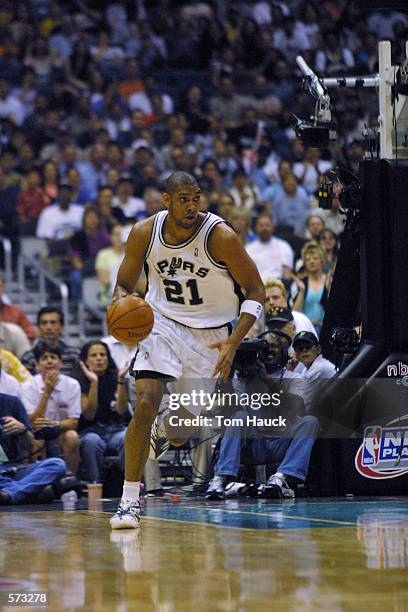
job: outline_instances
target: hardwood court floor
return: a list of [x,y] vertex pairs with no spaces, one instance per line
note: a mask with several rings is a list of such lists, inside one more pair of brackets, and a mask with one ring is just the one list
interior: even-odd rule
[[286,502],[233,501],[213,503],[182,498],[178,501],[149,500],[144,510],[141,529],[110,532],[108,518],[115,506],[114,502],[105,502],[102,508],[89,511],[83,500],[75,510],[63,510],[60,503],[44,506],[2,508],[0,515],[0,610],[29,610],[6,606],[6,592],[46,591],[48,596],[48,610],[76,610],[134,612],[247,611],[339,611],[402,612],[408,609],[408,499],[299,500]]

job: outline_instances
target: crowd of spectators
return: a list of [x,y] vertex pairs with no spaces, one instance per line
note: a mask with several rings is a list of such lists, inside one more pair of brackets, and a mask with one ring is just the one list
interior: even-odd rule
[[[347,2],[287,1],[213,1],[123,0],[118,2],[27,0],[16,3],[0,1],[0,218],[1,232],[12,239],[15,262],[19,251],[19,236],[36,235],[47,240],[50,257],[63,258],[63,265],[51,268],[69,282],[72,300],[80,300],[82,278],[96,274],[94,262],[98,251],[111,245],[110,233],[115,222],[125,226],[155,212],[161,207],[159,196],[163,181],[174,169],[190,171],[199,178],[204,192],[203,206],[228,218],[237,208],[249,213],[244,240],[253,238],[257,213],[267,210],[273,219],[276,236],[287,240],[298,257],[302,245],[298,239],[309,238],[305,224],[314,207],[316,190],[322,173],[336,164],[354,169],[362,157],[361,134],[364,123],[372,127],[377,118],[376,94],[360,90],[334,91],[332,95],[340,139],[324,152],[302,146],[291,126],[291,113],[303,116],[311,114],[313,103],[303,92],[294,56],[299,52],[321,76],[371,73],[377,69],[377,41],[383,37],[393,40],[393,61],[401,60],[408,27],[408,17],[398,13],[362,13]],[[344,220],[336,211],[322,214],[325,226],[339,236]]]
[[[319,333],[345,221],[338,207],[328,212],[317,208],[316,193],[323,173],[337,165],[356,171],[363,156],[362,128],[377,125],[377,94],[368,90],[335,90],[331,93],[339,139],[324,152],[302,145],[291,124],[291,114],[307,117],[313,112],[313,102],[302,90],[302,79],[294,59],[299,52],[320,76],[369,74],[378,71],[377,44],[380,39],[391,39],[394,63],[402,60],[408,32],[408,16],[395,12],[362,13],[347,1],[293,0],[173,0],[75,0],[68,3],[61,0],[0,0],[0,233],[11,239],[15,267],[22,237],[32,235],[45,240],[49,256],[43,263],[68,283],[72,302],[81,300],[83,279],[92,275],[99,279],[101,307],[108,305],[114,280],[124,252],[124,242],[133,223],[159,212],[164,180],[176,169],[195,174],[202,189],[202,209],[215,212],[230,222],[256,263],[264,281],[284,309],[289,304],[297,314],[293,331]],[[57,360],[61,375],[70,374],[79,352],[61,341],[63,318],[55,308],[40,310],[36,327],[4,296],[4,280],[0,278],[0,347],[3,355],[15,353],[34,376],[40,376],[39,364]],[[125,400],[121,396],[116,413],[107,407],[99,423],[92,393],[101,363],[85,351],[75,393],[82,397],[74,415],[67,417],[61,441],[67,463],[76,471],[80,438],[87,438],[93,450],[87,460],[93,479],[100,479],[100,455],[113,431],[120,453],[123,443]],[[112,366],[108,345],[97,344],[86,348],[102,351],[110,403],[115,402],[114,377],[123,377],[123,365]],[[78,419],[86,413],[92,423],[76,434]],[[36,398],[30,409],[38,421],[38,402]],[[44,352],[43,342],[50,342],[56,353]],[[24,366],[12,366],[29,378]]]

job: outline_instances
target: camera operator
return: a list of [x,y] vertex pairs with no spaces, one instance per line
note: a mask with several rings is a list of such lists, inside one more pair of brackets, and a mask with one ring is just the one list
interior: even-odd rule
[[[245,381],[245,386],[249,393],[262,390],[271,394],[280,393],[279,414],[288,420],[283,430],[251,427],[232,424],[226,428],[220,447],[220,452],[215,468],[215,475],[208,487],[206,499],[222,499],[236,481],[241,463],[250,464],[259,464],[280,462],[276,472],[268,478],[266,485],[260,485],[257,492],[259,497],[275,498],[294,497],[294,492],[291,488],[292,483],[306,480],[311,452],[319,430],[319,422],[317,417],[306,415],[302,398],[290,392],[282,391],[285,385],[283,380],[298,376],[287,369],[288,351],[291,341],[290,337],[284,332],[278,330],[264,332],[255,340],[242,343],[235,360],[238,378]],[[233,415],[235,424],[241,418],[243,423],[247,423],[249,414],[254,415],[254,411],[240,410]],[[252,360],[250,355],[252,343]]]
[[37,496],[46,486],[51,484],[63,477],[66,472],[66,466],[64,460],[57,458],[48,459],[31,464],[24,463],[31,453],[33,438],[31,431],[31,425],[23,404],[19,398],[13,396],[0,393],[0,505],[27,503],[38,500]]

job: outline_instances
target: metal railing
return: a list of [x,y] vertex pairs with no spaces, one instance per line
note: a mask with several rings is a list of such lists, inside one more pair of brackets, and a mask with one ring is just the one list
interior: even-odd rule
[[78,314],[79,336],[81,343],[84,343],[88,338],[86,333],[86,311],[101,322],[103,331],[103,337],[108,335],[105,312],[98,309],[83,301],[78,304]]
[[52,275],[46,270],[41,265],[38,261],[21,253],[18,262],[18,282],[20,293],[20,304],[26,296],[32,297],[32,292],[26,286],[26,279],[25,274],[26,268],[35,273],[38,282],[39,308],[47,305],[47,293],[46,282],[52,285],[59,293],[61,302],[61,307],[64,317],[64,326],[63,337],[65,341],[68,341],[70,329],[69,328],[69,303],[68,298],[69,294],[67,284]]
[[0,240],[2,244],[4,253],[4,263],[5,283],[6,287],[10,290],[12,283],[13,278],[12,269],[12,248],[11,241],[7,238],[1,235],[0,236]]

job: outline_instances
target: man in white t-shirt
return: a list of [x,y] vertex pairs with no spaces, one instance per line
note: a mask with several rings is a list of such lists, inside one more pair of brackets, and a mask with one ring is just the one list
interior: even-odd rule
[[274,230],[274,224],[271,216],[267,212],[263,212],[258,215],[256,223],[256,231],[258,238],[246,247],[247,252],[254,261],[263,281],[267,278],[282,278],[285,266],[293,270],[294,254],[292,249],[288,242],[273,236]]
[[39,373],[23,383],[21,390],[21,398],[26,409],[35,432],[48,427],[59,427],[63,430],[58,436],[58,442],[61,446],[66,463],[73,474],[77,472],[79,460],[79,437],[76,430],[81,412],[81,389],[78,381],[60,373],[62,362],[60,348],[45,341],[39,341],[33,350],[36,361],[36,366]]
[[69,183],[63,182],[59,184],[58,202],[45,207],[41,213],[38,221],[36,233],[37,237],[47,239],[51,241],[62,240],[68,240],[77,231],[81,229],[84,208],[77,204],[71,202],[72,188]]
[[125,242],[122,238],[122,233],[123,227],[118,224],[113,224],[110,235],[112,246],[101,249],[97,254],[95,261],[95,268],[97,276],[101,284],[101,306],[105,306],[110,303],[117,274],[117,272],[124,257],[125,251]]

